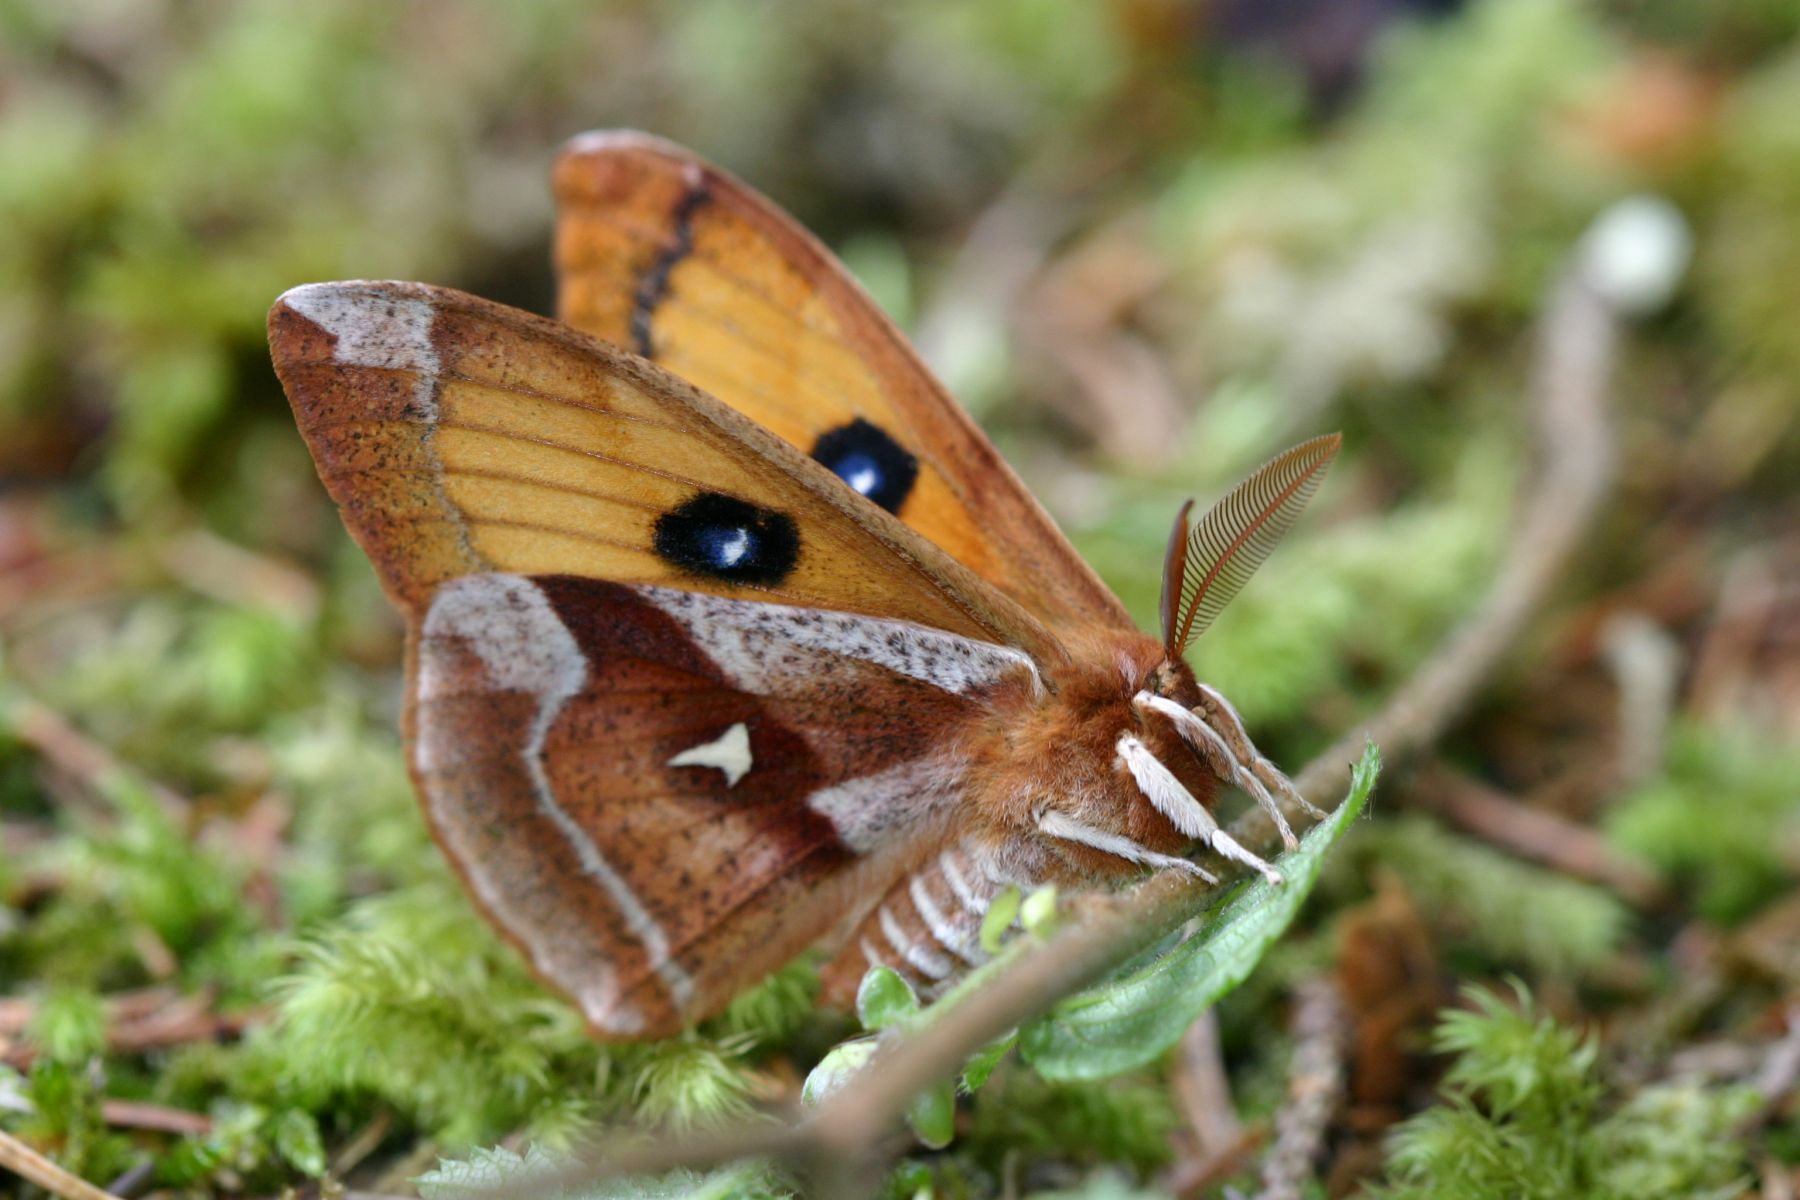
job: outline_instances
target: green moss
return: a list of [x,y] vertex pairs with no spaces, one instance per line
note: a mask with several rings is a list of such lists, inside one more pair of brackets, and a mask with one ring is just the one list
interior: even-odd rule
[[619,1065],[633,1078],[629,1092],[622,1092],[619,1116],[654,1127],[667,1127],[678,1130],[747,1117],[751,1112],[748,1083],[735,1052],[743,1045],[713,1042],[699,1037],[680,1037],[621,1052]]
[[1434,1049],[1456,1057],[1442,1083],[1446,1101],[1405,1121],[1391,1136],[1388,1164],[1391,1183],[1374,1194],[1394,1200],[1440,1196],[1444,1200],[1629,1200],[1736,1196],[1748,1178],[1747,1152],[1738,1129],[1757,1101],[1743,1089],[1676,1084],[1647,1087],[1622,1101],[1607,1088],[1598,1068],[1598,1042],[1536,1013],[1521,986],[1512,1004],[1496,993],[1472,989],[1466,995],[1471,1008],[1444,1013],[1434,1038]]
[[[435,1137],[452,1150],[521,1134],[557,1148],[605,1125],[705,1126],[806,1070],[842,1026],[817,1017],[811,964],[782,969],[691,1035],[645,1046],[596,1047],[457,890],[412,798],[398,727],[400,628],[324,495],[268,367],[262,315],[279,290],[320,277],[417,276],[547,308],[545,168],[559,139],[597,122],[653,127],[737,169],[855,256],[900,311],[952,329],[931,351],[1145,626],[1151,626],[1167,523],[1185,494],[1215,494],[1279,445],[1341,426],[1347,448],[1314,512],[1195,650],[1198,668],[1237,701],[1264,747],[1290,766],[1382,701],[1483,588],[1521,487],[1529,330],[1551,274],[1592,212],[1627,189],[1666,192],[1694,222],[1700,271],[1672,313],[1625,338],[1617,412],[1627,453],[1612,538],[1557,593],[1580,605],[1642,595],[1630,564],[1713,563],[1789,526],[1800,364],[1791,330],[1800,206],[1796,16],[1777,0],[1587,6],[1546,0],[1475,0],[1460,17],[1396,33],[1369,60],[1366,88],[1326,121],[1311,120],[1291,79],[1185,20],[1205,5],[803,0],[779,8],[708,0],[661,5],[248,3],[201,7],[0,1],[0,566],[1,582],[0,702],[38,698],[117,760],[96,777],[47,764],[0,720],[0,996],[40,1005],[17,1045],[37,1055],[28,1075],[0,1070],[0,1124],[100,1183],[150,1154],[167,1189],[268,1194],[318,1175],[330,1152],[379,1118],[395,1151]],[[1680,920],[1741,921],[1791,886],[1795,757],[1778,745],[1684,722],[1664,774],[1618,802],[1607,832],[1673,877],[1677,899],[1632,941],[1619,903],[1429,824],[1380,814],[1359,836],[1366,858],[1398,873],[1443,942],[1448,969],[1595,978],[1624,952],[1643,951],[1653,988],[1671,975],[1656,937]],[[1451,1100],[1420,1115],[1396,1153],[1394,1187],[1450,1195],[1709,1194],[1744,1166],[1728,1090],[1670,1085],[1626,1094],[1569,1031],[1480,1009],[1449,1038]],[[967,1135],[895,1174],[894,1194],[985,1200],[1007,1185],[1006,1162],[1048,1160],[1058,1184],[1099,1166],[1080,1195],[1125,1194],[1165,1151],[1174,1122],[1158,1073],[1099,1088],[1046,1086],[1013,1058],[956,1111]],[[1153,360],[1180,399],[1182,434],[1160,461],[1096,464],[1075,423],[1046,420],[1046,398],[1087,389],[1036,340],[1047,328],[1102,364]],[[1235,1091],[1253,1117],[1285,1098],[1285,985],[1329,967],[1329,936],[1280,950],[1221,1013]],[[154,984],[253,1023],[248,1035],[140,1054],[108,1051],[100,1016],[113,993]],[[1688,144],[1674,158],[1617,152],[1590,105],[1667,118],[1667,95],[1634,91],[1635,71],[1702,63]],[[212,1133],[185,1139],[106,1127],[104,1098],[147,1100],[209,1115]],[[781,1195],[787,1187],[752,1170],[644,1183],[642,1194]],[[271,560],[219,578],[183,565],[197,529]],[[258,600],[263,566],[317,594]],[[1754,1153],[1800,1158],[1793,1129],[1778,1125]],[[995,263],[1027,281],[1022,295],[987,292]],[[966,242],[976,284],[941,271]],[[152,783],[183,797],[185,815],[164,813]],[[1506,1160],[1531,1173],[1495,1183]]]
[[1001,1070],[974,1096],[968,1149],[976,1159],[996,1170],[1009,1152],[1081,1164],[1123,1163],[1145,1172],[1167,1162],[1171,1153],[1170,1136],[1180,1123],[1168,1091],[1161,1081],[1149,1076],[1124,1076],[1098,1084],[1063,1084],[1050,1082],[1025,1069]]
[[1791,866],[1782,848],[1800,835],[1800,792],[1794,785],[1800,774],[1800,754],[1793,747],[1749,733],[1689,724],[1673,732],[1664,771],[1617,804],[1607,815],[1607,830],[1619,844],[1666,869],[1696,896],[1700,913],[1726,924],[1741,920],[1790,886]]
[[91,1062],[66,1062],[45,1056],[34,1063],[21,1085],[0,1076],[0,1087],[11,1081],[14,1086],[4,1088],[14,1101],[0,1120],[10,1132],[27,1141],[54,1146],[57,1161],[67,1169],[85,1177],[112,1178],[130,1166],[133,1155],[130,1140],[107,1126],[102,1110],[105,1092],[102,1078],[91,1067]]
[[297,966],[277,990],[280,1020],[270,1031],[267,1051],[277,1056],[294,1083],[308,1093],[374,1096],[452,1143],[480,1142],[528,1123],[539,1106],[554,1095],[585,1089],[597,1106],[596,1073],[605,1053],[589,1040],[572,1010],[528,980],[519,962],[446,879],[358,902],[341,921],[317,932],[301,946]]
[[1630,913],[1619,899],[1605,890],[1515,859],[1475,840],[1454,834],[1427,817],[1411,815],[1373,826],[1357,844],[1365,862],[1393,872],[1429,919],[1450,936],[1452,949],[1474,956],[1464,967],[1525,966],[1538,973],[1578,976],[1600,970],[1622,949]]

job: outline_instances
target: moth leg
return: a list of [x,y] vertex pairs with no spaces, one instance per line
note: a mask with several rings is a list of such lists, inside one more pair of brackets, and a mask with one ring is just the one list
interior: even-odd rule
[[1206,716],[1231,746],[1238,759],[1260,780],[1316,819],[1322,820],[1328,815],[1301,795],[1284,773],[1258,751],[1251,740],[1235,707],[1219,692],[1205,683],[1197,681]]
[[1283,883],[1283,876],[1267,862],[1244,847],[1221,828],[1215,819],[1139,738],[1124,733],[1116,744],[1119,757],[1147,799],[1185,835],[1204,842],[1219,855],[1257,869],[1273,886]]
[[[1224,782],[1238,787],[1252,798],[1272,819],[1287,849],[1297,849],[1299,842],[1284,814],[1259,777],[1225,737],[1200,715],[1166,698],[1141,691],[1134,699],[1139,706],[1158,712],[1171,719],[1185,739],[1198,753],[1215,776]],[[1235,728],[1250,759],[1264,761],[1250,743],[1239,721]],[[1287,783],[1271,765],[1268,769]],[[1210,690],[1202,683],[1203,694]],[[1309,811],[1318,811],[1307,805]]]
[[1279,886],[1285,882],[1285,877],[1269,863],[1239,843],[1222,829],[1215,829],[1207,838],[1208,845],[1221,856],[1241,863],[1257,871],[1272,885]]
[[1159,869],[1170,869],[1187,872],[1209,883],[1218,883],[1217,877],[1192,861],[1184,858],[1157,853],[1124,836],[1102,830],[1078,821],[1062,813],[1052,810],[1044,813],[1038,818],[1038,830],[1050,837],[1086,846],[1131,862]]

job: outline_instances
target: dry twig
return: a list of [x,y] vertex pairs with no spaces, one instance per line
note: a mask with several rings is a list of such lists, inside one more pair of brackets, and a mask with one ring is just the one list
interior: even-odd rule
[[1786,1015],[1788,1030],[1768,1053],[1762,1067],[1752,1082],[1752,1087],[1763,1097],[1758,1109],[1747,1124],[1750,1129],[1770,1123],[1778,1117],[1800,1085],[1800,1005],[1795,1005]]
[[1331,1118],[1342,1100],[1344,1087],[1344,1060],[1349,1034],[1347,1008],[1335,982],[1327,977],[1311,981],[1299,990],[1294,1026],[1297,1043],[1293,1056],[1287,1104],[1276,1114],[1276,1140],[1265,1160],[1257,1200],[1298,1200],[1319,1156]]
[[[213,1009],[213,998],[205,993],[184,995],[164,986],[120,993],[106,1000],[106,1045],[109,1052],[124,1054],[142,1053],[192,1043],[240,1036],[249,1026],[265,1019],[265,1010],[253,1009],[224,1014]],[[0,1061],[19,1069],[28,1069],[38,1053],[35,1047],[18,1040],[36,1014],[36,1001],[20,998],[0,998]]]
[[1575,271],[1564,277],[1540,326],[1531,415],[1538,466],[1494,580],[1482,602],[1373,718],[1350,730],[1295,777],[1303,793],[1314,798],[1340,791],[1365,740],[1379,744],[1390,760],[1435,741],[1452,722],[1516,639],[1575,551],[1614,478],[1616,450],[1604,396],[1616,345],[1615,310]]
[[116,759],[107,748],[85,735],[57,711],[30,697],[18,696],[0,710],[0,716],[19,740],[34,750],[56,769],[65,773],[93,793],[105,796],[109,787],[126,778],[138,782],[172,822],[185,823],[190,808],[187,800],[172,790],[147,779]]
[[26,1180],[65,1200],[117,1200],[112,1195],[54,1163],[11,1134],[0,1130],[0,1169],[9,1170]]
[[1407,794],[1415,802],[1448,818],[1452,823],[1519,856],[1568,875],[1608,887],[1640,907],[1654,906],[1666,897],[1666,889],[1653,867],[1616,848],[1598,831],[1541,808],[1530,807],[1481,782],[1439,763],[1419,772]]
[[1619,612],[1610,617],[1601,630],[1602,648],[1618,687],[1620,739],[1617,773],[1619,787],[1631,787],[1654,775],[1662,765],[1669,727],[1675,711],[1683,661],[1682,648],[1662,626],[1641,612]]
[[1241,1142],[1244,1136],[1244,1127],[1237,1114],[1222,1059],[1216,1015],[1210,1008],[1188,1030],[1181,1041],[1172,1081],[1178,1105],[1198,1144],[1198,1159],[1210,1158]]
[[227,605],[263,607],[297,623],[314,620],[322,603],[319,584],[301,568],[268,554],[248,549],[225,539],[197,523],[183,533],[158,544],[158,556],[169,573],[195,591]]
[[1255,1153],[1267,1139],[1269,1131],[1267,1123],[1259,1121],[1244,1127],[1236,1141],[1220,1148],[1217,1153],[1179,1165],[1161,1184],[1164,1190],[1185,1200],[1211,1194],[1208,1190],[1247,1170]]
[[343,1178],[377,1149],[391,1131],[393,1123],[393,1112],[382,1107],[336,1153],[331,1162],[331,1174],[337,1178]]
[[212,1131],[213,1121],[204,1114],[152,1103],[117,1099],[104,1099],[101,1103],[101,1117],[110,1126],[181,1135],[203,1135]]

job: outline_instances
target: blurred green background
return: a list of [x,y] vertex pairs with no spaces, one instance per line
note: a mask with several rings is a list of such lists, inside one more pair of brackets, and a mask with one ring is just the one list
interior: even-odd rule
[[[1800,978],[1792,957],[1671,1016],[1683,954],[1790,911],[1800,867],[1793,751],[1800,729],[1800,7],[1787,0],[1318,0],[1003,0],[543,2],[0,0],[0,702],[0,993],[28,1005],[1,1033],[1,1124],[30,1134],[96,1179],[150,1158],[165,1183],[207,1189],[312,1174],[381,1112],[387,1150],[556,1135],[625,1116],[692,1121],[782,1094],[817,1043],[803,970],[722,1030],[674,1048],[604,1054],[524,979],[451,890],[413,811],[394,733],[400,631],[315,478],[266,359],[264,312],[295,283],[354,277],[419,279],[550,310],[548,167],[561,141],[588,128],[640,127],[689,145],[775,198],[840,252],[1148,627],[1170,514],[1186,495],[1209,498],[1287,443],[1342,428],[1347,449],[1301,528],[1194,652],[1278,760],[1296,766],[1400,683],[1485,588],[1530,465],[1523,407],[1543,300],[1584,228],[1619,198],[1649,193],[1681,212],[1694,256],[1676,295],[1628,330],[1614,387],[1623,463],[1602,527],[1437,765],[1595,834],[1671,889],[1636,896],[1557,873],[1411,805],[1404,777],[1342,865],[1313,926],[1222,1021],[1250,1109],[1279,1100],[1280,988],[1332,960],[1342,918],[1400,890],[1436,955],[1422,1022],[1458,981],[1516,973],[1565,1018],[1630,1011],[1668,1041],[1756,1026]],[[971,1119],[968,1195],[1007,1153],[1152,1170],[1179,1144],[1168,1090],[1154,1077],[1120,1085],[1110,1117],[1030,1079]],[[117,996],[162,986],[250,1020],[244,1042],[193,1038],[151,1057],[117,1048]],[[210,1112],[208,1131],[159,1141],[104,1118],[108,1096]],[[1377,1131],[1431,1095],[1421,1067],[1365,1123]],[[1644,705],[1629,646],[1665,664]]]

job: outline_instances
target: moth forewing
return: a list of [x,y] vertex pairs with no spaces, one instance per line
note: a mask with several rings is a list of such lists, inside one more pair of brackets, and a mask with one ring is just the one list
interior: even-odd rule
[[648,584],[674,584],[927,624],[1023,649],[1044,660],[1061,656],[1058,641],[1036,618],[890,515],[850,494],[835,475],[729,407],[652,363],[555,322],[445,288],[412,283],[355,281],[302,286],[278,299],[268,316],[273,359],[324,482],[397,603],[416,613],[443,580],[471,572],[570,573]]

